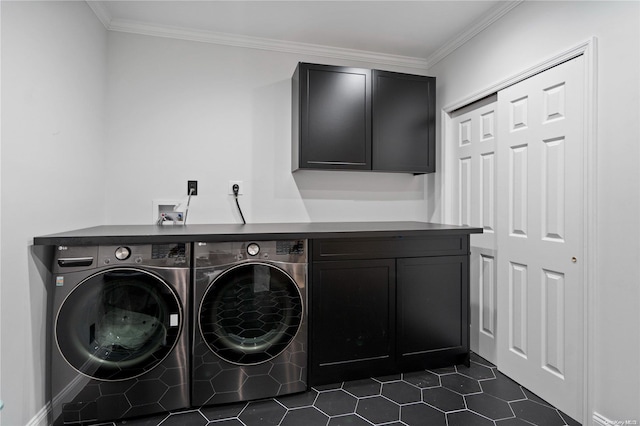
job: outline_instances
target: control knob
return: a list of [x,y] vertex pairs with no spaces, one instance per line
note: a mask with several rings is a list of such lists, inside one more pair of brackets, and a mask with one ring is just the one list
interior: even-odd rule
[[122,261],[127,259],[130,257],[131,253],[130,249],[127,247],[122,246],[118,248],[117,248],[115,252],[115,256],[117,259]]
[[254,243],[252,243],[247,246],[247,253],[251,256],[255,256],[260,252],[260,248],[258,244]]

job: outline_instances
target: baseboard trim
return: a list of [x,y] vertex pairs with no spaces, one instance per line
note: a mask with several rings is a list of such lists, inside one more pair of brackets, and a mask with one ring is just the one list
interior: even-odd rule
[[39,410],[36,414],[25,426],[47,426],[48,422],[48,415],[51,408],[51,404],[47,403],[46,405]]
[[603,416],[598,413],[594,412],[592,417],[594,425],[601,426],[609,426],[613,424],[613,422],[607,419]]

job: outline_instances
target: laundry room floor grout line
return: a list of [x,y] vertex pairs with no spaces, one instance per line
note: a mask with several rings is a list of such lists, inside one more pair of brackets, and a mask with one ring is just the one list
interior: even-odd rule
[[370,426],[404,425],[409,426],[531,426],[578,426],[579,423],[498,371],[494,365],[472,353],[471,367],[461,365],[432,370],[427,370],[388,377],[379,377],[315,387],[306,392],[249,402],[242,402],[226,405],[201,407],[197,409],[99,424],[105,426],[299,426],[341,426],[345,425]]

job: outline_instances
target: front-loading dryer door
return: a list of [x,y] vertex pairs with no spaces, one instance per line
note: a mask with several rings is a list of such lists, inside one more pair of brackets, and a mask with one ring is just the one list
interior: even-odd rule
[[113,381],[124,380],[139,376],[151,370],[169,354],[179,338],[182,324],[182,311],[179,298],[166,282],[152,273],[137,268],[112,268],[95,274],[80,282],[68,295],[58,311],[55,327],[55,339],[61,354],[70,365],[82,374],[95,379]]
[[268,361],[282,353],[294,339],[302,324],[303,318],[303,300],[297,284],[285,271],[271,264],[256,262],[238,264],[224,271],[211,282],[202,299],[199,310],[199,326],[202,337],[211,351],[224,360],[237,365],[253,365]]

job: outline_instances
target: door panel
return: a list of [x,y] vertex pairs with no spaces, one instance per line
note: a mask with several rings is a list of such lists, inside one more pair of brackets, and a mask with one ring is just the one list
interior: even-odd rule
[[395,362],[396,272],[394,259],[376,259],[372,260],[358,260],[313,262],[313,284],[310,288],[311,293],[310,366],[310,382],[312,386],[365,377],[373,371],[383,375],[394,371]]
[[454,203],[454,217],[458,225],[482,227],[485,233],[474,235],[471,239],[470,272],[470,298],[471,302],[470,335],[471,350],[491,362],[496,364],[496,304],[497,300],[496,263],[496,241],[495,237],[496,223],[495,175],[497,166],[495,151],[496,124],[496,98],[478,102],[453,115],[451,132],[456,137],[454,151],[457,170],[453,173],[455,190]]
[[467,282],[469,271],[468,256],[443,256],[397,259],[397,348],[398,360],[402,371],[414,371],[435,365],[450,365],[452,359],[459,363],[468,362],[469,341],[468,316],[468,297]]
[[583,161],[583,59],[579,57],[505,89],[498,94],[498,115],[505,120],[499,125],[497,156],[501,165],[497,168],[497,223],[507,229],[497,231],[499,254],[497,263],[498,293],[498,368],[506,374],[577,420],[582,420],[582,362],[583,304],[581,255],[582,251]]
[[342,67],[314,64],[299,64],[299,85],[294,89],[300,92],[299,106],[300,136],[299,168],[312,169],[348,169],[371,170],[371,94],[372,90],[371,71],[367,69]]
[[[479,258],[480,262],[479,269],[479,324],[479,331],[488,337],[486,338],[495,340],[496,328],[496,282],[495,271],[496,265],[495,256],[484,253],[479,253]],[[487,354],[488,350],[482,350],[486,347],[482,346],[480,350]]]
[[372,170],[403,171],[415,173],[427,173],[435,171],[435,97],[435,78],[384,71],[373,70],[373,95]]
[[422,353],[466,347],[466,329],[461,325],[466,323],[465,279],[467,272],[467,256],[397,259],[398,277],[397,289],[398,307],[398,341],[400,357]]

